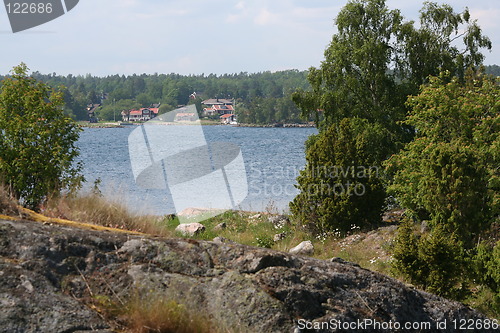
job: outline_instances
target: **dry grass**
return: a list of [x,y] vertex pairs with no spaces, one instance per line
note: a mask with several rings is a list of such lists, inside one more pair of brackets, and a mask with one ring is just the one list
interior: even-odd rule
[[149,292],[144,293],[136,290],[130,298],[126,300],[100,295],[93,296],[92,303],[114,328],[117,331],[123,332],[146,333],[200,333],[229,332],[218,327],[204,314],[198,311],[195,303],[184,300],[184,303],[180,303],[174,298]]
[[133,214],[126,206],[118,202],[105,198],[98,194],[88,193],[61,197],[54,199],[50,199],[42,213],[48,217],[61,218],[79,222],[90,223],[103,226],[139,232],[161,236],[171,236],[172,234],[163,225],[162,217]]
[[149,299],[137,298],[131,300],[126,307],[126,316],[127,326],[132,332],[143,333],[157,332],[162,333],[189,333],[196,332],[201,333],[216,332],[212,323],[202,315],[193,311],[189,311],[185,305],[180,304],[173,300],[166,300],[157,296]]
[[21,215],[18,206],[17,200],[14,199],[10,194],[6,187],[0,184],[0,214],[12,216],[17,216]]

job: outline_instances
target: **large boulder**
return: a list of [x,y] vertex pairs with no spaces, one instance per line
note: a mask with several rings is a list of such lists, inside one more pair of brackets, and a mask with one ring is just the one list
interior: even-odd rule
[[[187,308],[205,315],[225,331],[250,332],[300,332],[309,327],[318,332],[336,332],[333,326],[320,323],[378,323],[380,330],[368,326],[367,332],[392,332],[388,323],[430,323],[433,332],[453,331],[452,321],[485,320],[485,316],[461,304],[417,290],[386,276],[366,270],[341,260],[326,261],[258,248],[229,243],[218,243],[188,239],[163,239],[119,233],[92,231],[63,226],[21,221],[17,222],[0,220],[0,332],[80,332],[100,330],[105,333],[111,327],[100,314],[93,311],[88,302],[96,297],[124,301],[131,295],[148,295],[163,296],[187,303]],[[447,329],[436,326],[447,321]]]

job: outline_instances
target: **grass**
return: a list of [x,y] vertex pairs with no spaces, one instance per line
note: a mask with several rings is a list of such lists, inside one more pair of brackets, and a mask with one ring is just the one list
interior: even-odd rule
[[[353,230],[352,234],[345,238],[338,238],[333,234],[320,237],[314,237],[293,224],[286,224],[276,228],[268,219],[274,214],[237,211],[227,211],[222,214],[202,222],[206,229],[203,233],[188,237],[203,240],[211,240],[215,237],[222,237],[240,244],[269,248],[280,251],[288,252],[293,247],[306,240],[310,240],[314,244],[315,251],[312,257],[320,259],[330,259],[334,257],[339,257],[345,260],[355,262],[362,267],[390,275],[390,263],[392,259],[389,253],[391,243],[396,233],[395,226],[389,226],[367,233],[363,233]],[[166,227],[175,234],[175,228],[180,222],[176,219],[172,219]],[[274,241],[274,235],[283,233],[286,235],[283,239]],[[225,223],[226,229],[217,228],[221,223]],[[175,236],[189,238],[180,234]]]
[[12,216],[19,216],[20,212],[18,208],[18,204],[16,200],[12,197],[10,193],[5,186],[1,186],[1,183],[0,186],[0,214]]
[[107,296],[98,295],[94,295],[92,301],[93,305],[110,323],[116,330],[137,333],[203,333],[226,332],[218,327],[205,315],[197,310],[196,304],[184,301],[184,303],[180,302],[173,298],[152,293],[148,293],[143,295],[137,291],[127,300],[116,300]]
[[49,200],[46,206],[43,208],[42,213],[48,217],[59,218],[80,222],[84,222],[114,228],[140,232],[154,235],[168,237],[173,235],[165,226],[165,218],[154,216],[142,215],[131,213],[126,206],[116,201],[104,198],[100,195],[96,193],[81,194],[65,196]]

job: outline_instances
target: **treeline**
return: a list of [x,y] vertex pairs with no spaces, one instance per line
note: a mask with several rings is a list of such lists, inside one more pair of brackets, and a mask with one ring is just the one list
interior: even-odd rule
[[[64,92],[64,111],[76,120],[88,120],[87,105],[92,104],[103,104],[97,111],[97,116],[103,120],[109,120],[118,119],[122,110],[147,107],[152,104],[161,103],[161,112],[165,112],[173,109],[180,105],[195,103],[200,106],[202,100],[212,98],[234,99],[236,103],[236,111],[240,122],[262,124],[266,123],[295,122],[300,122],[300,112],[291,99],[291,94],[298,89],[309,89],[309,84],[307,80],[307,71],[288,70],[276,72],[264,72],[252,74],[246,73],[219,75],[191,75],[167,74],[115,75],[103,77],[98,77],[90,75],[83,76],[48,74],[34,72],[31,77],[46,83],[52,87],[59,87]],[[196,98],[191,97],[196,92]]]
[[[196,103],[200,109],[202,100],[212,98],[223,98],[236,99],[235,111],[241,123],[265,124],[295,122],[303,122],[300,116],[301,112],[291,98],[292,93],[297,90],[310,90],[310,85],[307,79],[308,71],[287,70],[276,72],[264,72],[251,74],[244,72],[237,74],[211,75],[146,74],[126,76],[117,74],[112,76],[100,77],[89,75],[83,76],[48,74],[33,72],[31,77],[46,83],[52,87],[62,89],[64,100],[64,111],[74,119],[79,120],[88,120],[87,105],[92,104],[103,104],[97,111],[97,116],[102,120],[117,120],[121,117],[120,113],[124,110],[146,107],[161,102],[161,112],[167,112],[181,105]],[[486,72],[500,77],[500,65],[486,66]],[[196,91],[196,98],[189,97]]]

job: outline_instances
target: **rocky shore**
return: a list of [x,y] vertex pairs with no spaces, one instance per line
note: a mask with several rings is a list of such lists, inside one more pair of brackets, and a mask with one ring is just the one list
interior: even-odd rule
[[[227,332],[317,332],[356,331],[340,329],[338,324],[347,325],[372,324],[357,331],[368,332],[393,332],[396,325],[414,324],[407,332],[454,332],[453,321],[468,320],[481,321],[486,319],[483,315],[461,304],[414,289],[386,276],[363,269],[356,265],[337,258],[322,260],[236,244],[182,239],[165,239],[105,231],[97,231],[46,223],[0,220],[0,332],[111,332],[113,328],[107,320],[90,306],[88,300],[103,297],[126,299],[133,293],[167,295],[180,301],[188,301]],[[496,331],[481,329],[476,332]],[[430,330],[422,323],[429,323]]]

